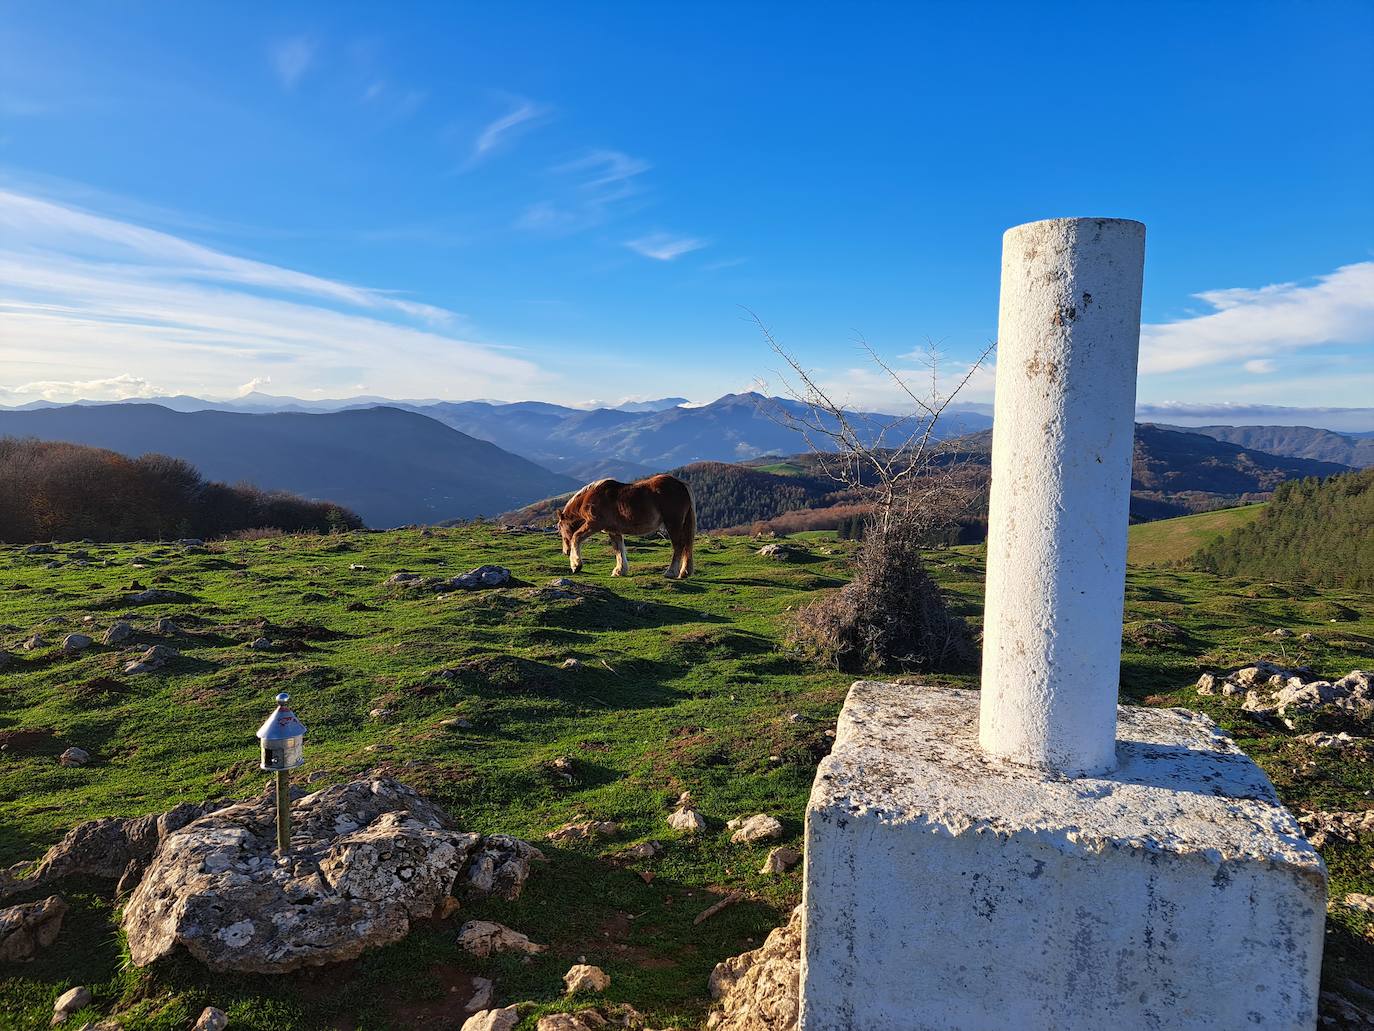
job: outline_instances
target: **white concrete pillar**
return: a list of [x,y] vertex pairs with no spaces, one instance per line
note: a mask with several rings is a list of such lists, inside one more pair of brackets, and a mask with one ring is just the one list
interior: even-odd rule
[[1051,219],[1019,226],[1005,232],[1002,264],[979,738],[986,752],[1070,776],[1102,773],[1115,767],[1115,738],[1145,227],[1131,219]]

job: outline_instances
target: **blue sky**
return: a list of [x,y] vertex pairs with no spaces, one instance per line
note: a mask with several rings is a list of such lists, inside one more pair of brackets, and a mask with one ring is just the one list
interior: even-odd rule
[[[1149,227],[1140,400],[1166,414],[1228,406],[1369,407],[1374,381],[1374,4],[1361,3],[1063,4],[325,4],[3,3],[0,29],[0,403],[183,392],[224,397],[252,388],[294,396],[527,397],[576,403],[678,394],[700,401],[768,379],[777,364],[742,313],[751,308],[824,380],[856,402],[890,407],[894,398],[855,348],[858,334],[905,369],[926,340],[939,341],[952,376],[995,334],[1000,235],[1011,224],[1060,214],[1137,217]],[[974,378],[967,400],[988,400],[991,373]]]

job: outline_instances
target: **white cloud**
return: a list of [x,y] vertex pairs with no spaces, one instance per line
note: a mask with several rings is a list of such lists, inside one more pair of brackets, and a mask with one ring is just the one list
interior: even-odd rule
[[236,391],[236,396],[243,397],[263,389],[265,387],[270,385],[272,381],[270,376],[255,377],[240,386]]
[[126,373],[106,378],[80,381],[67,381],[45,380],[20,384],[10,389],[0,388],[0,396],[17,403],[39,400],[58,402],[77,400],[119,400],[138,397],[143,398],[160,396],[165,392],[144,378]]
[[641,193],[639,178],[652,167],[649,163],[616,150],[600,149],[590,151],[578,158],[550,169],[559,190],[558,200],[546,199],[532,204],[520,215],[515,224],[520,229],[558,233],[578,232],[606,222],[615,208]]
[[375,290],[231,255],[172,235],[23,194],[0,190],[0,337],[4,342],[4,382],[47,385],[47,391],[72,394],[123,375],[156,379],[160,391],[223,395],[246,380],[265,380],[268,371],[283,392],[305,393],[320,386],[332,392],[364,379],[381,393],[407,397],[418,384],[459,397],[473,392],[522,394],[548,377],[537,366],[500,348],[467,340],[455,333],[464,320],[450,311]]
[[[1307,285],[1284,283],[1257,288],[1236,288],[1208,291],[1195,295],[1214,310],[1208,314],[1142,326],[1140,370],[1144,374],[1159,374],[1223,363],[1249,362],[1321,345],[1374,346],[1374,261],[1345,265]],[[1263,366],[1250,372],[1271,371]]]
[[1242,364],[1245,371],[1255,374],[1266,374],[1274,372],[1277,368],[1277,364],[1274,360],[1268,359],[1252,359]]
[[676,237],[666,233],[659,232],[626,242],[625,246],[643,256],[660,261],[671,261],[683,255],[708,246],[707,242],[699,239],[687,237]]
[[1193,426],[1214,424],[1247,425],[1317,426],[1340,431],[1362,432],[1374,430],[1374,407],[1356,407],[1287,406],[1240,402],[1193,402],[1166,401],[1139,403],[1136,410],[1137,418],[1141,420]]
[[547,113],[547,108],[517,97],[511,110],[506,114],[488,124],[478,135],[474,143],[470,164],[475,164],[496,149],[520,127],[541,117]]
[[292,90],[314,63],[318,45],[310,37],[300,36],[277,41],[269,47],[269,56],[273,68],[284,88]]

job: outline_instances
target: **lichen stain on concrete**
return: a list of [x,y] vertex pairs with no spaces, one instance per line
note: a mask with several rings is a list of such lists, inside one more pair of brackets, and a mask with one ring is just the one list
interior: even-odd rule
[[1078,316],[1077,307],[1070,305],[1061,305],[1052,317],[1051,324],[1058,326],[1067,326],[1076,320]]
[[1059,372],[1059,366],[1057,362],[1051,359],[1042,359],[1039,353],[1035,353],[1027,362],[1025,367],[1027,376],[1033,379],[1043,375],[1049,383],[1057,383]]

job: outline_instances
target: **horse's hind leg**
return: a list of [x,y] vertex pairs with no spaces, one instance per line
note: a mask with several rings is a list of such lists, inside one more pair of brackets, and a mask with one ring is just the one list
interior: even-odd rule
[[615,564],[612,574],[614,576],[625,576],[628,572],[628,560],[625,542],[623,534],[615,533],[610,533],[609,536],[615,556]]

